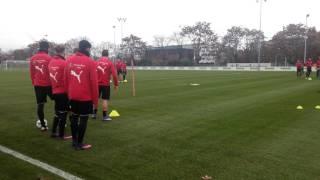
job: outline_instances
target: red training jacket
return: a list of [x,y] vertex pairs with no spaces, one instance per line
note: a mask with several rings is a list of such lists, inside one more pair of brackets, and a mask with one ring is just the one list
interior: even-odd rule
[[122,62],[121,65],[121,70],[123,71],[127,71],[127,67],[125,62]]
[[299,61],[297,61],[296,66],[298,68],[302,68],[302,63]]
[[110,86],[110,82],[111,76],[112,74],[114,86],[118,86],[118,84],[117,73],[113,64],[107,57],[101,57],[97,62],[97,66],[98,80],[98,84],[104,86]]
[[121,70],[121,60],[117,60],[116,63],[116,67],[117,71]]
[[320,68],[320,59],[318,60],[317,60],[316,64],[317,68]]
[[312,60],[307,60],[307,61],[305,65],[305,66],[310,67],[312,67],[313,63]]
[[64,79],[64,73],[66,65],[66,61],[65,61],[64,57],[60,56],[54,56],[49,64],[49,72],[52,88],[53,95],[54,94],[59,94],[66,93],[66,89]]
[[67,65],[65,71],[65,83],[67,91],[68,96],[70,100],[83,101],[92,101],[96,106],[98,103],[98,82],[95,62],[89,57],[84,54],[78,52],[73,56],[69,57],[67,60]]
[[49,75],[48,65],[51,60],[51,58],[46,52],[40,51],[31,57],[30,64],[29,69],[30,67],[30,76],[32,83],[33,86],[51,86]]

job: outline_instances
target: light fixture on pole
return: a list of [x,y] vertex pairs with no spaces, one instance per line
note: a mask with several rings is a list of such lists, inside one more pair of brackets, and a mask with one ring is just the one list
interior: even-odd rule
[[117,18],[117,19],[121,26],[121,43],[122,45],[123,33],[123,25],[126,21],[127,19],[128,18],[121,17]]
[[[114,37],[113,46],[113,53],[115,57],[116,55],[116,26],[114,26],[116,25],[112,26],[113,30],[113,39]],[[113,60],[114,62],[115,64],[115,59]]]
[[305,27],[306,29],[304,38],[305,42],[304,51],[304,64],[306,62],[307,50],[307,43],[308,35],[307,37],[308,29],[308,23],[307,22],[309,21],[307,21],[310,16],[308,13],[306,16],[306,22]]
[[258,49],[258,67],[260,71],[261,54],[262,39],[261,34],[262,36],[262,9],[263,1],[265,2],[268,0],[257,0],[257,3],[261,2],[260,3],[260,13],[259,28],[259,34]]

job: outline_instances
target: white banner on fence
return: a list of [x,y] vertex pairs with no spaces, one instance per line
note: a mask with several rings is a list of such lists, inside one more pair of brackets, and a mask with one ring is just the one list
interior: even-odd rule
[[135,69],[138,70],[190,70],[209,71],[296,71],[296,67],[292,66],[288,67],[259,67],[261,68],[255,67],[230,67],[222,66],[224,67],[212,66],[185,66],[181,67],[173,66],[136,66]]

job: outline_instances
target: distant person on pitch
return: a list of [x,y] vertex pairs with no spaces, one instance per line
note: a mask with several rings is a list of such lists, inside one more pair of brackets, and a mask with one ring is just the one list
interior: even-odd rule
[[[118,85],[117,73],[115,69],[114,65],[111,60],[110,61],[108,57],[109,55],[108,50],[103,50],[102,52],[102,56],[97,62],[98,83],[99,85],[99,97],[102,99],[103,121],[108,121],[113,120],[109,117],[108,112],[108,102],[110,99],[110,83],[111,77],[112,75],[114,86],[115,91],[117,91]],[[96,119],[97,115],[98,108],[96,105],[94,108],[94,112],[92,116],[93,119]]]
[[320,79],[320,57],[318,57],[318,59],[316,63],[317,71],[317,78]]
[[297,77],[301,77],[302,75],[303,64],[302,63],[300,60],[297,60],[296,64],[297,72]]
[[67,90],[68,97],[70,101],[70,105],[72,114],[71,121],[71,130],[72,134],[73,146],[76,150],[83,150],[91,148],[91,144],[84,144],[83,142],[87,126],[87,123],[89,116],[92,112],[93,106],[94,103],[95,107],[98,103],[98,82],[97,78],[96,65],[94,61],[90,57],[90,51],[91,45],[87,40],[83,40],[79,42],[79,51],[75,55],[68,57],[65,73],[65,83]]
[[47,101],[47,96],[49,96],[52,100],[52,93],[51,82],[49,77],[49,73],[48,66],[51,60],[51,58],[48,54],[49,47],[49,43],[46,41],[41,41],[39,44],[39,50],[35,55],[31,57],[30,64],[29,69],[30,67],[30,75],[32,83],[34,87],[37,104],[37,114],[41,124],[41,131],[45,131],[49,129],[48,128],[44,120],[45,119],[44,110],[44,105]]
[[121,63],[121,73],[123,77],[123,79],[122,77],[123,82],[127,82],[126,78],[127,72],[127,68],[126,63],[127,62],[123,61]]
[[313,63],[311,58],[309,58],[306,63],[305,66],[307,67],[306,78],[309,78],[312,72],[312,69]]
[[121,69],[121,61],[122,60],[118,59],[115,64],[117,72],[118,78],[120,82],[122,81],[121,74],[122,74]]
[[[62,45],[58,45],[55,49],[56,55],[52,57],[52,59],[49,65],[50,81],[51,79],[53,98],[55,102],[54,111],[55,109],[55,114],[52,127],[52,132],[51,137],[55,138],[58,137],[62,139],[69,139],[72,137],[70,136],[66,137],[65,135],[64,137],[67,115],[69,108],[69,102],[67,93],[64,81],[65,77],[64,70],[65,72],[66,62],[64,56],[65,47]],[[59,131],[57,135],[57,129],[59,126]]]

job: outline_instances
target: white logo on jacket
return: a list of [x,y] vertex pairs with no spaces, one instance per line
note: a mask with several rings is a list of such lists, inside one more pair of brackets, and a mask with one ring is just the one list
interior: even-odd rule
[[99,65],[97,68],[97,69],[101,70],[104,75],[105,73],[105,69],[107,68],[104,68]]
[[80,84],[81,82],[81,78],[80,77],[83,71],[80,71],[78,75],[75,71],[71,70],[71,75],[75,76]]
[[50,73],[50,77],[56,82],[58,82],[56,78],[56,77],[58,73],[57,71],[54,75]]
[[39,66],[35,66],[35,69],[39,71],[43,74],[44,74],[43,70],[43,66],[42,64],[41,69]]

